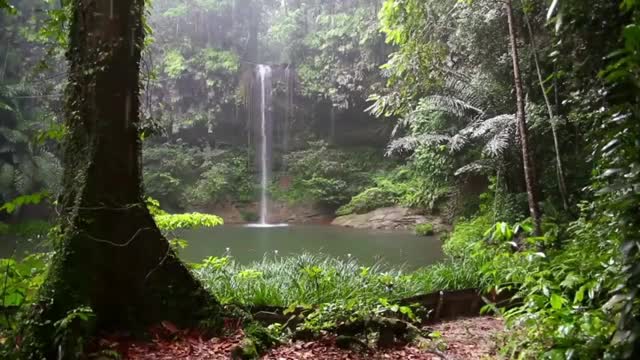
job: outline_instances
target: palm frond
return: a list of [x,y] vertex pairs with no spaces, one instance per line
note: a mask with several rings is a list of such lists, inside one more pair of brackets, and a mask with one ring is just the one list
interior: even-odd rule
[[486,119],[482,119],[475,122],[470,126],[471,136],[475,138],[479,138],[488,135],[497,133],[502,131],[506,128],[513,127],[515,126],[515,115],[509,114],[503,114],[490,118]]
[[450,141],[452,138],[446,135],[434,134],[422,134],[420,135],[411,135],[392,140],[387,149],[387,155],[393,154],[393,153],[401,151],[410,151],[414,150],[419,146],[439,144],[446,143]]
[[468,164],[463,166],[456,170],[454,176],[458,176],[471,173],[481,174],[484,173],[489,172],[494,169],[493,163],[489,160],[485,159],[481,159]]
[[514,144],[516,139],[514,131],[515,126],[510,127],[506,127],[502,130],[494,134],[485,145],[483,150],[483,154],[490,157],[497,157],[501,155],[508,148]]
[[461,117],[471,114],[484,114],[484,111],[470,103],[456,96],[438,95],[432,95],[424,99],[424,109],[432,111],[440,111],[452,114]]

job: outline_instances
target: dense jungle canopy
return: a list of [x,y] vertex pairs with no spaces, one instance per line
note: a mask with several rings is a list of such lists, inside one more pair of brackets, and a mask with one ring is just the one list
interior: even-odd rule
[[185,358],[175,352],[188,346],[190,358],[376,358],[634,359],[640,357],[640,107],[640,0],[0,0],[0,357],[10,359],[54,359]]

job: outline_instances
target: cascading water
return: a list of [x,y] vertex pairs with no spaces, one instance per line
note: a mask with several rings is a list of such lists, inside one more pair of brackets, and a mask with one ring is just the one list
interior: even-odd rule
[[270,66],[266,65],[257,65],[257,71],[259,83],[260,97],[260,118],[259,135],[260,139],[259,162],[260,186],[259,223],[247,225],[251,227],[270,227],[287,226],[287,224],[269,224],[269,207],[267,190],[268,190],[271,160],[272,126],[270,117],[272,81],[272,70]]
[[258,65],[258,72],[260,81],[261,97],[260,107],[261,125],[260,123],[261,137],[260,166],[260,182],[261,188],[260,211],[260,224],[264,225],[267,224],[268,214],[268,200],[267,196],[268,176],[268,166],[269,162],[268,155],[268,140],[267,107],[267,82],[270,83],[271,77],[271,67],[264,65]]

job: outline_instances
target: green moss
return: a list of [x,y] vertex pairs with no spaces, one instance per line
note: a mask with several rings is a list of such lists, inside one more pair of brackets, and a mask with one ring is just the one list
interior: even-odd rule
[[432,224],[428,223],[423,223],[425,224],[418,224],[415,229],[416,234],[422,236],[431,236],[435,234],[434,229]]
[[233,349],[231,355],[232,359],[237,360],[247,360],[258,359],[259,356],[255,342],[251,338],[247,338],[242,341],[240,345],[239,345]]
[[280,343],[280,341],[275,337],[264,327],[254,322],[250,322],[245,328],[244,330],[246,338],[240,344],[232,350],[232,359],[240,359],[245,360],[254,359],[258,359],[260,355],[265,352],[270,348]]
[[280,343],[280,341],[275,337],[264,327],[256,323],[252,323],[245,327],[244,331],[247,337],[253,340],[256,348],[258,352],[262,353],[268,349]]

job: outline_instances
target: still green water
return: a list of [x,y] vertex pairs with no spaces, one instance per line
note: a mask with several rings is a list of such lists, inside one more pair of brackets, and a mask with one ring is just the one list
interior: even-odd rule
[[179,255],[188,262],[199,262],[210,256],[222,256],[228,253],[239,263],[246,264],[260,260],[265,256],[288,256],[305,252],[320,253],[342,258],[353,257],[364,265],[370,265],[379,261],[395,266],[403,265],[410,269],[432,264],[442,258],[441,241],[436,237],[419,237],[410,232],[394,231],[365,230],[325,225],[293,225],[288,227],[266,228],[251,228],[238,225],[227,225],[214,228],[183,231],[178,235],[188,241],[188,245]]
[[[187,262],[199,262],[210,256],[223,256],[229,253],[238,263],[247,264],[262,260],[264,256],[288,256],[303,253],[325,254],[336,257],[345,258],[351,257],[364,265],[370,265],[380,261],[393,266],[404,266],[409,270],[434,263],[442,258],[441,241],[436,237],[419,237],[410,232],[393,231],[364,230],[325,225],[293,225],[288,227],[266,228],[252,228],[239,225],[226,225],[214,228],[179,231],[178,236],[188,241],[188,246],[180,251],[180,257]],[[26,253],[47,251],[51,248],[44,243],[42,238],[20,239],[13,237],[0,237],[0,257],[11,257],[22,258]]]

